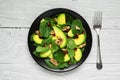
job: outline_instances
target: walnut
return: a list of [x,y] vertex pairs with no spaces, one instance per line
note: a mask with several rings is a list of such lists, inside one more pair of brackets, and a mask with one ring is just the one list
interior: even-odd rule
[[80,27],[76,26],[75,25],[76,30],[80,30]]
[[58,63],[55,59],[51,58],[50,61],[53,65],[58,66]]
[[62,49],[63,53],[66,54],[68,53],[67,49]]
[[40,31],[38,30],[37,30],[34,32],[38,35],[40,35]]
[[68,31],[70,28],[70,26],[66,26],[61,30],[64,31]]
[[78,47],[78,48],[82,48],[86,46],[86,43],[82,44],[79,46]]
[[49,44],[49,48],[51,49],[52,48],[52,44]]
[[55,41],[56,44],[61,45],[63,41],[63,39],[59,37],[57,37],[57,39]]
[[55,36],[55,33],[53,29],[50,34],[54,36]]

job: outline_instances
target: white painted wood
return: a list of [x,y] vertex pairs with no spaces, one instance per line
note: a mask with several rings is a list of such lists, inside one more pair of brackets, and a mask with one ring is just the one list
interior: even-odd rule
[[84,64],[79,67],[76,69],[70,72],[66,73],[56,73],[48,71],[40,67],[39,65],[35,64],[8,64],[10,65],[6,64],[0,64],[0,79],[3,80],[49,80],[47,79],[52,80],[74,80],[72,79],[77,80],[107,80],[105,79],[114,80],[119,80],[120,78],[120,64],[104,64],[104,66],[103,70],[97,70],[95,66],[95,64]]
[[83,16],[88,22],[91,26],[92,22],[92,18],[94,11],[99,9],[103,11],[103,27],[112,28],[115,26],[120,28],[120,9],[119,11],[120,4],[119,6],[120,2],[119,0],[73,0],[75,1],[69,0],[39,0],[33,1],[35,0],[23,0],[25,1],[19,0],[4,0],[0,1],[0,21],[1,27],[19,27],[17,26],[26,27],[30,27],[35,18],[40,14],[49,9],[61,7],[62,8],[66,8],[71,9],[77,12]]
[[[34,62],[28,50],[27,40],[28,30],[30,29],[6,29],[2,28],[4,29],[0,29],[0,46],[1,44],[0,49],[0,63],[18,63],[16,64],[21,63],[34,63]],[[112,64],[120,63],[120,53],[119,55],[120,49],[120,43],[119,45],[120,37],[120,30],[112,29],[102,29],[101,32],[100,36],[101,38],[101,49],[103,61],[103,63],[114,63]],[[96,34],[94,30],[92,30],[93,38],[93,44],[91,52],[88,58],[85,63],[95,63],[96,61]]]

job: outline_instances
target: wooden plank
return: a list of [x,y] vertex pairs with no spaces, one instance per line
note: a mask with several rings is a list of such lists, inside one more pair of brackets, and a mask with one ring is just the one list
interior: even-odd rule
[[[0,49],[0,63],[13,63],[11,64],[18,63],[35,63],[30,54],[28,48],[27,42],[27,38],[28,30],[30,29],[10,29],[12,28],[8,29],[3,28],[1,29],[0,30],[0,46],[1,44]],[[103,63],[120,63],[120,57],[119,59],[120,55],[119,53],[120,51],[120,43],[119,45],[120,37],[120,30],[112,29],[102,29],[101,32],[100,36],[101,40],[101,48]],[[85,63],[95,63],[96,61],[96,55],[97,51],[96,46],[97,48],[96,41],[97,43],[96,39],[96,35],[95,31],[92,30],[93,40],[93,44],[91,52],[88,58]]]
[[74,80],[72,79],[77,80],[104,80],[108,79],[111,80],[119,80],[120,78],[120,64],[104,64],[104,66],[102,70],[97,70],[95,66],[95,64],[84,64],[79,67],[76,69],[70,72],[64,73],[56,73],[48,71],[39,66],[40,65],[34,64],[0,64],[0,79],[3,80],[49,80],[47,79],[52,80]]
[[[94,0],[89,1],[85,0],[86,1],[76,0],[75,1],[69,0],[65,0],[64,2],[60,0],[59,1],[51,0],[40,0],[36,1],[30,0],[32,1],[26,0],[23,1],[19,0],[20,1],[12,0],[4,0],[0,2],[0,23],[1,27],[7,27],[7,26],[11,27],[15,27],[19,26],[24,27],[30,27],[32,23],[38,15],[49,9],[54,8],[61,7],[71,9],[77,12],[83,16],[88,22],[90,25],[91,27],[92,23],[92,17],[95,10],[99,9],[103,11],[103,27],[108,28],[120,28],[120,10],[117,9],[120,7],[119,2],[120,4],[120,1],[118,0],[115,1],[111,0],[102,0],[98,1]],[[69,3],[69,4],[66,3],[70,2]],[[70,6],[73,5],[75,6]],[[53,5],[54,4],[56,5]]]

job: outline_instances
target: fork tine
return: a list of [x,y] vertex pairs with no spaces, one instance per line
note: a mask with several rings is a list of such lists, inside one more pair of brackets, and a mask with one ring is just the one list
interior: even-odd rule
[[97,25],[102,25],[102,12],[100,11],[95,11],[94,16],[93,24],[94,26]]

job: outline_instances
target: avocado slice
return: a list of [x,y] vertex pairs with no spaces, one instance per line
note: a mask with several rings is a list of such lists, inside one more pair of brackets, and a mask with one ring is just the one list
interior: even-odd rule
[[49,58],[53,58],[53,53],[48,56]]
[[66,21],[65,14],[63,13],[59,15],[57,21],[58,24],[63,25],[61,24],[66,24]]
[[42,39],[39,38],[39,35],[33,35],[33,41],[38,44],[41,44],[42,40]]
[[78,45],[82,44],[85,40],[86,39],[86,35],[84,34],[80,34],[79,33],[78,38],[74,39],[75,44]]
[[70,58],[68,54],[65,54],[64,58],[64,62],[66,62],[70,60]]
[[60,45],[61,48],[65,47],[67,42],[67,39],[65,35],[62,30],[61,31],[58,27],[54,26],[53,25],[53,30],[54,28],[56,38],[55,38],[56,40],[59,36],[62,40],[62,43]]
[[46,51],[48,52],[40,53],[40,57],[45,58],[51,55],[52,53],[52,51],[50,50]]
[[74,37],[74,35],[71,29],[70,29],[68,33],[69,38],[70,37]]
[[82,52],[81,49],[76,48],[78,49],[75,51],[75,55],[74,58],[77,62],[81,60],[82,56]]

